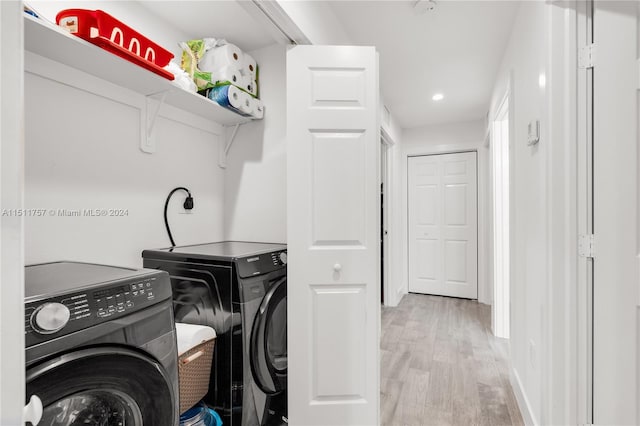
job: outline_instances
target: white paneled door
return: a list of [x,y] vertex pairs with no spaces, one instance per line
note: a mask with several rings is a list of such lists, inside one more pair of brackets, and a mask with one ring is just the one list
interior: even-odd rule
[[477,167],[476,152],[409,157],[408,163],[409,284],[409,292],[448,296],[472,299],[477,299]]
[[295,46],[287,53],[288,254],[288,333],[289,425],[378,425],[379,383],[378,339],[380,308],[380,209],[378,168],[380,141],[378,121],[378,76],[376,51],[370,47],[321,46]]

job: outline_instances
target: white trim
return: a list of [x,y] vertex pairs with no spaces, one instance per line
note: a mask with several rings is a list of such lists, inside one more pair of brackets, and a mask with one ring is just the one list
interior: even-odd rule
[[492,213],[490,218],[492,233],[490,237],[491,241],[492,274],[493,280],[488,283],[492,290],[493,296],[492,323],[492,331],[495,336],[508,339],[510,334],[510,303],[511,269],[510,261],[512,253],[510,241],[513,211],[511,201],[513,195],[512,186],[512,175],[511,158],[509,158],[508,171],[509,186],[508,190],[509,204],[508,208],[509,226],[507,238],[509,238],[506,263],[509,268],[506,283],[495,278],[504,275],[500,270],[504,268],[505,259],[501,256],[497,256],[496,249],[499,235],[496,226],[496,198],[497,190],[495,177],[496,173],[496,153],[494,149],[502,147],[503,140],[500,147],[496,142],[496,128],[506,117],[508,128],[507,142],[511,147],[511,142],[514,137],[512,122],[514,118],[511,114],[512,108],[512,79],[510,75],[505,92],[492,117],[491,124],[490,163],[490,183],[492,194],[490,207]]
[[390,134],[385,128],[381,126],[380,128],[381,132],[381,138],[382,140],[386,145],[391,146],[396,145],[396,142]]
[[539,424],[535,417],[534,412],[528,399],[521,381],[516,370],[512,367],[510,370],[510,382],[525,425],[530,426],[535,426]]
[[591,369],[592,361],[591,332],[586,328],[592,317],[589,299],[593,296],[589,288],[593,280],[590,264],[592,260],[576,256],[575,244],[578,235],[592,232],[591,206],[593,202],[592,197],[591,178],[593,170],[589,170],[588,154],[592,140],[590,115],[591,105],[591,86],[587,80],[588,71],[584,69],[577,71],[577,47],[591,42],[590,36],[591,20],[589,16],[588,1],[575,1],[575,9],[568,23],[567,36],[573,45],[565,48],[572,56],[565,58],[571,63],[565,66],[573,70],[573,78],[565,77],[569,81],[565,83],[566,87],[575,86],[573,96],[568,97],[568,101],[575,100],[571,116],[576,128],[570,132],[576,146],[565,155],[576,159],[572,167],[572,181],[567,183],[571,188],[571,226],[567,226],[568,235],[566,244],[573,250],[572,263],[576,269],[567,271],[567,304],[565,312],[569,315],[567,341],[570,345],[566,353],[565,365],[573,368],[567,368],[568,377],[566,386],[567,402],[570,406],[568,416],[574,423],[587,424],[592,422],[592,380]]
[[[0,215],[0,378],[0,425],[14,425],[23,424],[22,418],[25,390],[24,332],[22,318],[24,318],[24,225],[22,216]],[[24,205],[23,197],[24,185],[24,160],[23,29],[23,7],[21,1],[0,1],[0,141],[0,208],[5,209],[22,209]]]
[[382,127],[380,129],[381,139],[386,147],[387,161],[385,197],[385,203],[387,214],[387,227],[388,235],[385,253],[385,268],[387,279],[384,283],[384,294],[385,306],[394,307],[398,305],[402,297],[401,287],[397,288],[390,284],[398,282],[399,277],[397,251],[400,229],[399,231],[397,224],[398,209],[394,208],[397,204],[396,199],[398,198],[397,185],[397,151],[399,148],[397,141]]
[[477,153],[477,165],[478,235],[478,303],[491,304],[487,291],[486,277],[481,274],[482,266],[488,261],[486,256],[487,248],[487,239],[484,232],[480,232],[481,226],[486,223],[487,196],[485,179],[487,167],[486,149],[483,140],[473,143],[446,144],[423,147],[414,147],[406,148],[401,154],[401,160],[400,171],[402,175],[401,180],[401,213],[402,259],[400,263],[402,267],[402,295],[407,294],[408,290],[409,262],[409,253],[408,246],[409,242],[408,229],[408,157],[467,152],[473,151]]
[[312,44],[299,27],[275,0],[253,0],[249,1],[240,1],[239,3],[264,29],[268,31],[275,41],[281,44]]

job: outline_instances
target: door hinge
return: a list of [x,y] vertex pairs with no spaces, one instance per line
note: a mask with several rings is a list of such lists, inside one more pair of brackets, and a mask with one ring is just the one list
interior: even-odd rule
[[578,241],[578,253],[580,257],[591,258],[595,258],[595,236],[592,234],[580,234]]
[[579,48],[578,55],[578,65],[579,69],[586,69],[595,67],[595,62],[596,48],[595,44],[590,44],[583,47]]

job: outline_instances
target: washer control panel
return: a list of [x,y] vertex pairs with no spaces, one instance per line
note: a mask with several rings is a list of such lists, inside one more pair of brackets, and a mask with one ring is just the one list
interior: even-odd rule
[[25,338],[27,347],[63,335],[126,315],[171,297],[171,288],[168,276],[155,274],[138,277],[122,282],[105,284],[91,289],[70,294],[50,297],[43,300],[31,302],[25,305]]
[[93,297],[97,306],[97,310],[96,315],[100,318],[108,318],[116,314],[122,313],[134,308],[146,302],[155,300],[153,280],[146,280],[131,284],[107,289],[94,292]]

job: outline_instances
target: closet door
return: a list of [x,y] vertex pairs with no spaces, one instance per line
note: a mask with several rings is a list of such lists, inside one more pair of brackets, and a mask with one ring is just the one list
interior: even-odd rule
[[377,56],[374,47],[320,46],[295,46],[287,54],[288,255],[289,423],[297,425],[378,425],[379,378],[378,339],[380,310],[379,195],[378,163],[379,159],[378,84]]
[[409,186],[408,203],[409,237],[409,292],[447,296],[471,299],[477,299],[478,252],[477,247],[477,152],[460,153],[411,157],[408,161],[408,182]]

